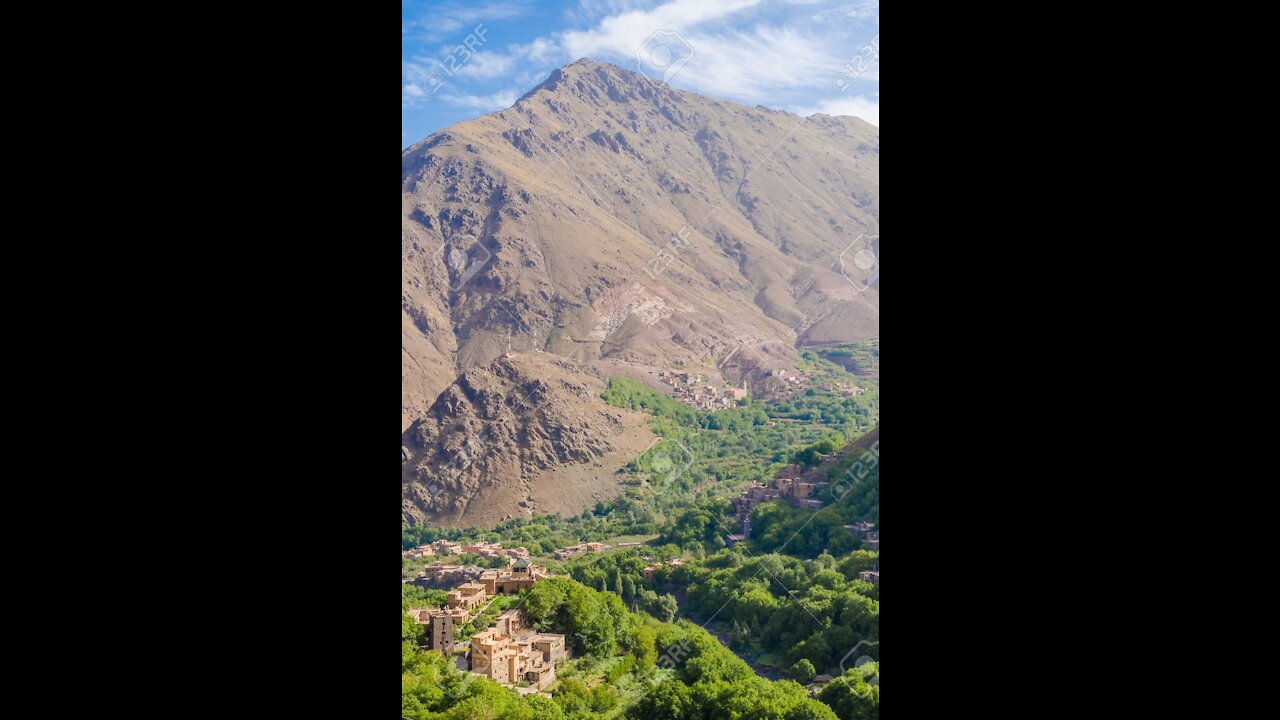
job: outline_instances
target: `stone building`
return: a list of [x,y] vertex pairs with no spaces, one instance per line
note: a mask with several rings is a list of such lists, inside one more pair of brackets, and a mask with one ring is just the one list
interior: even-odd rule
[[526,627],[526,619],[522,611],[517,608],[508,611],[499,616],[493,628],[498,630],[501,635],[514,636]]
[[456,627],[463,625],[469,620],[469,614],[460,607],[450,609],[415,609],[409,611],[409,615],[419,624],[428,626],[426,635],[427,647],[432,650],[437,650],[446,654],[452,653],[456,645],[454,632]]
[[480,576],[479,581],[484,587],[489,596],[514,594],[531,589],[536,582],[548,576],[543,569],[536,566],[528,559],[520,558],[515,561],[508,571],[488,570]]
[[495,627],[473,636],[471,643],[471,671],[500,683],[511,684],[526,681],[541,689],[555,681],[555,663],[565,659],[564,635],[537,633],[526,639],[518,640]]
[[447,595],[447,600],[449,608],[462,608],[471,612],[484,603],[487,597],[484,585],[477,583],[466,583],[459,586]]

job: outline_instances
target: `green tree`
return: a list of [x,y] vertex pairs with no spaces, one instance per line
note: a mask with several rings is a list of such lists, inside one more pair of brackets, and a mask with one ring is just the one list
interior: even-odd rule
[[634,716],[636,720],[692,720],[701,716],[695,704],[689,687],[679,681],[667,680],[645,695],[635,708]]
[[874,664],[878,678],[878,663],[868,663],[860,668],[853,668],[824,687],[818,698],[832,709],[840,720],[878,720],[878,685],[868,685],[866,681],[867,672],[863,669]]

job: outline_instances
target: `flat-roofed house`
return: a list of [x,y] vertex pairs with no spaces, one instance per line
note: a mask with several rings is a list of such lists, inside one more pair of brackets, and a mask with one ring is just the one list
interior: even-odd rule
[[454,591],[448,593],[447,600],[449,607],[454,608],[460,607],[470,612],[484,603],[487,597],[484,585],[477,583],[466,583],[458,586]]
[[565,636],[561,634],[537,633],[530,640],[532,647],[543,653],[545,661],[551,664],[565,660],[566,656]]
[[471,671],[500,683],[512,684],[522,681],[527,681],[542,689],[555,680],[554,662],[564,659],[564,635],[536,634],[530,640],[518,641],[503,633],[497,628],[492,628],[472,637],[471,656]]
[[483,584],[489,596],[514,594],[532,589],[533,585],[545,576],[545,572],[526,558],[520,558],[515,561],[509,570],[503,571],[490,570],[481,575],[479,582]]
[[461,554],[462,548],[460,543],[443,540],[439,540],[432,544],[432,545],[437,554],[442,555],[454,555]]
[[513,636],[526,627],[526,617],[521,609],[518,608],[509,610],[498,617],[494,626],[502,635]]

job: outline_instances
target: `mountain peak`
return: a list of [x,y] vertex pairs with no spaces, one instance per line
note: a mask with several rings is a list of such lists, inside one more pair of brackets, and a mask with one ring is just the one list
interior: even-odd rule
[[536,86],[523,96],[517,102],[523,101],[543,90],[557,92],[567,89],[574,95],[583,95],[587,86],[608,93],[612,87],[615,95],[620,87],[637,87],[654,82],[634,70],[584,57],[552,71],[546,80]]
[[588,57],[583,57],[563,67],[585,67],[587,68],[601,66],[606,66],[617,67],[617,66],[607,63],[594,60]]

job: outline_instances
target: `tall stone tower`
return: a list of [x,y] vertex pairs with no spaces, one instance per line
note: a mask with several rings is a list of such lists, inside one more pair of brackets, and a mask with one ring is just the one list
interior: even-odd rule
[[454,627],[453,616],[446,611],[436,611],[429,616],[429,649],[440,651],[446,655],[451,654],[455,646]]

